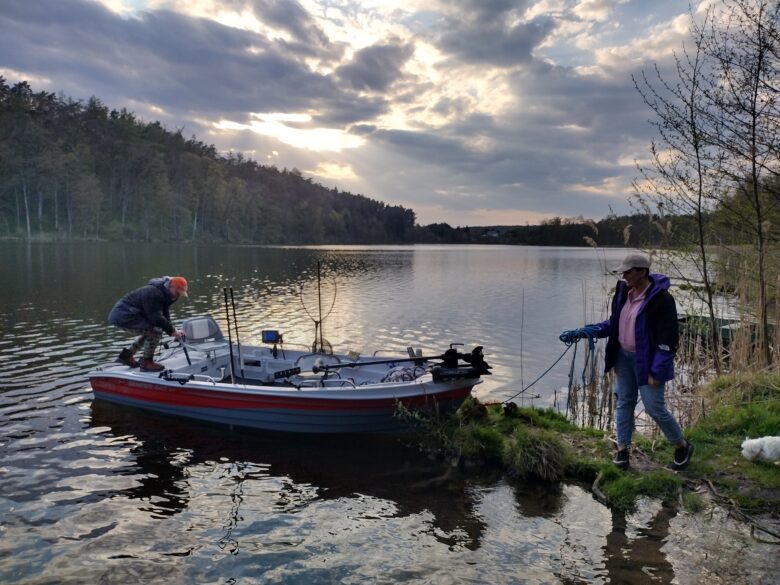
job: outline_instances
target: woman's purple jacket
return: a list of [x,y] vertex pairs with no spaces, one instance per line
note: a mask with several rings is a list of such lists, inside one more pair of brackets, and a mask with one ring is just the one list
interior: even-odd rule
[[[662,274],[649,274],[651,283],[636,318],[635,330],[636,340],[635,369],[638,385],[646,385],[650,374],[658,383],[674,379],[674,359],[678,344],[679,335],[676,305],[673,297],[668,291],[670,284],[669,278]],[[620,348],[618,338],[620,313],[627,299],[628,287],[621,279],[617,284],[611,307],[610,319],[597,324],[599,338],[608,338],[605,356],[605,373],[614,367]]]

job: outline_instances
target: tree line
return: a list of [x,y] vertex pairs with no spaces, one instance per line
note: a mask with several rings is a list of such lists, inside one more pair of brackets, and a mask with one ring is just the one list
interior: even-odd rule
[[[453,227],[446,223],[436,223],[425,226],[425,239],[439,243],[486,244],[544,246],[573,246],[611,247],[632,246],[653,248],[687,243],[687,238],[682,236],[695,227],[695,219],[689,215],[662,217],[644,210],[627,215],[610,214],[601,220],[591,220],[580,217],[555,217],[542,221],[538,224],[514,226]],[[666,235],[658,228],[661,223],[670,225],[670,234]]]
[[261,165],[237,153],[220,154],[215,147],[164,128],[159,122],[144,122],[125,109],[109,109],[96,96],[84,102],[33,89],[25,81],[10,85],[0,76],[0,236],[133,240],[156,241],[207,241],[273,243],[378,243],[411,241],[416,222],[413,210],[315,184],[297,171]]

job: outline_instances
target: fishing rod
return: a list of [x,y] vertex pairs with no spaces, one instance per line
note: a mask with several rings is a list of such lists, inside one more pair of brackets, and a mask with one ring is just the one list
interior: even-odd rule
[[229,344],[230,364],[230,370],[231,384],[233,384],[234,380],[233,349],[231,331],[231,324],[229,308],[228,303],[228,295],[227,288],[223,286],[224,299],[225,303],[225,307],[228,329]]
[[437,356],[425,356],[410,358],[389,359],[360,362],[347,362],[331,365],[314,365],[311,372],[315,373],[325,372],[345,368],[354,368],[364,366],[388,364],[416,361],[422,361],[420,362],[443,359],[443,355]]
[[421,362],[433,360],[442,360],[442,365],[447,368],[459,368],[458,360],[462,360],[471,365],[483,369],[485,374],[489,374],[490,366],[484,361],[484,357],[482,353],[482,346],[478,346],[469,354],[458,353],[457,351],[451,348],[441,355],[433,356],[418,356],[414,357],[365,361],[348,362],[330,365],[315,365],[312,369],[313,373],[327,372],[331,370],[336,370],[344,368],[354,368],[363,366],[374,365],[390,364],[406,362]]
[[230,288],[230,297],[233,313],[233,325],[235,329],[237,344],[238,353],[238,357],[241,374],[241,378],[244,379],[244,365],[242,360],[241,351],[241,346],[239,337],[238,322],[237,320],[235,306],[233,290],[232,285]]

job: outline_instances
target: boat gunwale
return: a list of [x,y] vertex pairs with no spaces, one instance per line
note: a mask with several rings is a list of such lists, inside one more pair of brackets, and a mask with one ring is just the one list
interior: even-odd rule
[[211,394],[235,394],[249,396],[276,396],[282,398],[293,396],[301,398],[312,398],[330,400],[353,400],[357,399],[376,400],[426,395],[431,396],[456,389],[466,385],[473,387],[482,382],[481,378],[464,378],[434,383],[430,376],[422,376],[414,380],[394,382],[379,382],[356,386],[330,387],[313,387],[299,388],[295,386],[246,385],[221,381],[212,383],[199,380],[189,380],[182,384],[177,380],[167,380],[158,376],[137,372],[108,371],[107,370],[89,372],[90,381],[96,378],[107,378],[172,390],[199,391]]

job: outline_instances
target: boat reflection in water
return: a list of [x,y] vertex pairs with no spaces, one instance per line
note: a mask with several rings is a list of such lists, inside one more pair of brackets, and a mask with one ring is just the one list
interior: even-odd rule
[[[475,501],[463,479],[451,478],[447,466],[434,463],[416,450],[400,443],[397,438],[359,435],[302,435],[243,429],[234,431],[223,425],[203,423],[94,400],[91,407],[91,426],[104,429],[128,446],[135,469],[124,471],[138,476],[137,485],[122,491],[122,496],[140,501],[138,508],[157,520],[184,513],[200,514],[202,507],[226,506],[222,496],[229,496],[228,514],[220,520],[231,530],[235,548],[240,546],[235,528],[240,518],[251,524],[252,516],[242,503],[248,498],[264,500],[260,507],[275,515],[297,514],[317,503],[354,498],[358,508],[368,500],[375,511],[367,510],[365,518],[400,517],[422,514],[430,514],[429,532],[441,543],[474,549],[478,547],[485,527],[483,521],[474,513]],[[329,528],[334,531],[348,529],[353,519],[343,518]]]

